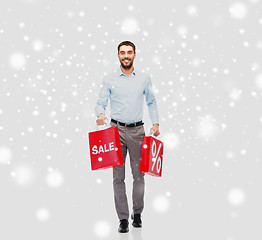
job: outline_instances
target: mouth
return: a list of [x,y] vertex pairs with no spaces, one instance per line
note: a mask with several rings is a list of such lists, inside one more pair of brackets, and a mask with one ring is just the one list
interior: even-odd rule
[[124,63],[129,63],[131,61],[128,59],[123,60]]

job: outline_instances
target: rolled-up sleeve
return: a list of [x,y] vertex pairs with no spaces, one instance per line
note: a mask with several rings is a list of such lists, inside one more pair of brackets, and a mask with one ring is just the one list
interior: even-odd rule
[[108,99],[110,94],[110,90],[106,81],[104,77],[100,91],[99,97],[97,101],[96,107],[95,108],[96,116],[97,116],[101,113],[105,114],[106,108],[108,104]]
[[149,113],[150,119],[151,117],[152,124],[159,124],[159,120],[158,111],[156,100],[154,95],[153,90],[152,84],[150,76],[149,75],[147,80],[144,92],[146,100],[147,105],[148,107]]

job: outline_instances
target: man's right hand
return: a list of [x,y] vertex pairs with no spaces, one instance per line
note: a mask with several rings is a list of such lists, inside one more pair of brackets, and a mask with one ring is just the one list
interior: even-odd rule
[[105,120],[108,118],[102,113],[100,113],[96,121],[97,125],[102,125],[106,124]]

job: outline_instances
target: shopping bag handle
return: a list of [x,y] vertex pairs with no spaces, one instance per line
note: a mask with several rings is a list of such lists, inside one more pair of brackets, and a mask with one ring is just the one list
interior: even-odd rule
[[159,136],[154,136],[153,133],[152,129],[146,136],[151,136],[157,138]]

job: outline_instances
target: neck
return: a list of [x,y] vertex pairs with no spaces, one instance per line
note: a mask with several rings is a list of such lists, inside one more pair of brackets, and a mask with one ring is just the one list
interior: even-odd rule
[[133,66],[129,69],[124,69],[121,65],[121,69],[124,74],[128,76],[133,72],[134,68]]

